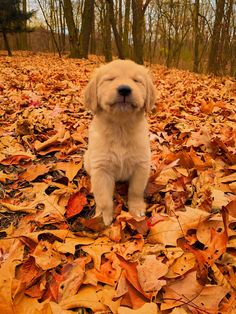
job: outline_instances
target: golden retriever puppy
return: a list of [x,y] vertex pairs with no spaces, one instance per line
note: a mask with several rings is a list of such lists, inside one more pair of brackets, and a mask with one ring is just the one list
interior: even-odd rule
[[93,111],[95,115],[89,129],[89,138],[88,149],[85,154],[84,159],[85,169],[91,177],[92,190],[94,194],[96,205],[96,215],[102,214],[105,225],[110,225],[113,218],[113,194],[116,181],[129,181],[128,200],[128,204],[129,212],[134,216],[141,216],[145,215],[146,206],[144,200],[144,191],[148,180],[150,169],[150,145],[148,133],[148,125],[144,114],[151,109],[155,102],[155,89],[147,70],[142,66],[135,63],[129,60],[115,60],[99,68],[87,86],[84,93],[86,106]]

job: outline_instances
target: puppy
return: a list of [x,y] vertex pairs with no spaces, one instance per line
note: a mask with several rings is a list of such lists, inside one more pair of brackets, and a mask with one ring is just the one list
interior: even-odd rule
[[87,172],[91,177],[92,190],[94,194],[96,205],[96,215],[102,214],[105,225],[110,225],[113,219],[113,194],[116,181],[129,181],[128,199],[128,204],[129,212],[134,216],[140,217],[145,215],[146,207],[144,200],[144,191],[148,180],[150,169],[150,146],[147,122],[145,116],[145,112],[149,111],[153,106],[155,102],[155,89],[147,70],[142,66],[135,63],[129,60],[116,60],[100,67],[86,87],[84,95],[86,106],[93,111],[95,115],[90,126],[88,148],[84,157],[84,165]]

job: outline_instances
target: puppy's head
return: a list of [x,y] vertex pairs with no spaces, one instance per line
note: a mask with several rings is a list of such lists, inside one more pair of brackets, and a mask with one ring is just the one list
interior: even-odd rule
[[97,69],[93,77],[88,84],[85,90],[85,105],[93,111],[95,112],[99,109],[108,112],[116,113],[121,112],[131,112],[140,111],[144,109],[147,111],[151,110],[155,102],[155,89],[150,77],[146,68],[129,60],[115,60]]

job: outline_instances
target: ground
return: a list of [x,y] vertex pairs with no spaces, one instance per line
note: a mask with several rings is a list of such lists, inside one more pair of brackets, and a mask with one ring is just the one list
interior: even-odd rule
[[102,62],[102,58],[92,56],[87,60],[59,58],[51,54],[17,53],[11,59],[0,52],[0,266],[0,311],[5,314],[119,313],[151,313],[175,314],[198,313],[235,313],[236,264],[236,123],[235,80],[229,77],[212,77],[148,64],[157,90],[156,108],[149,115],[152,166],[149,183],[146,189],[147,216],[139,220],[132,218],[127,211],[126,200],[126,184],[117,184],[114,200],[114,223],[106,229],[100,217],[94,218],[95,203],[90,188],[90,181],[83,168],[82,157],[87,145],[87,133],[92,114],[84,109],[82,92],[93,70]]

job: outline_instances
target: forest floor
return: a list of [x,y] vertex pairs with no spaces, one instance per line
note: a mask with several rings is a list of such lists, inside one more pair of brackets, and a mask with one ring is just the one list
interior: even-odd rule
[[95,205],[93,196],[90,191],[90,181],[83,168],[82,157],[87,145],[88,128],[92,115],[83,108],[82,92],[90,77],[91,72],[103,61],[96,56],[87,60],[59,58],[50,54],[17,53],[11,58],[0,54],[0,258],[0,312],[6,314],[56,314],[77,313],[162,314],[211,313],[236,313],[235,290],[236,286],[236,83],[231,77],[214,77],[152,65],[150,69],[157,91],[156,109],[149,115],[152,166],[150,178],[146,191],[147,215],[138,221],[127,213],[126,196],[127,188],[125,184],[118,184],[114,198],[114,223],[105,229],[101,217],[93,218]]

